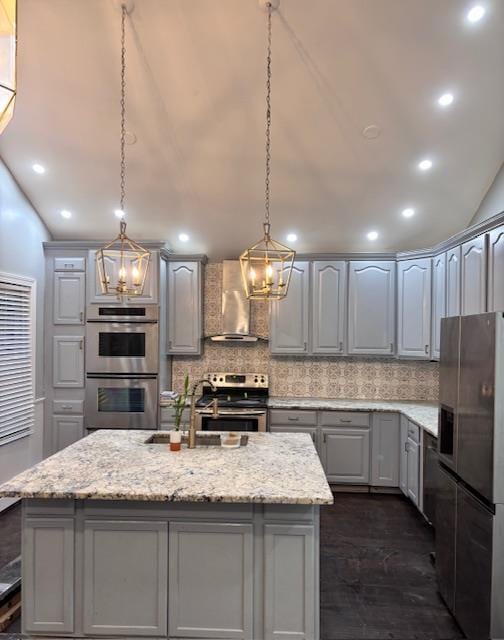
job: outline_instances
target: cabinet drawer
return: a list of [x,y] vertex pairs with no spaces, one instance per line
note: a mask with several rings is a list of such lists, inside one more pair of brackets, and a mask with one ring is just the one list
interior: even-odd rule
[[297,425],[295,424],[304,425],[317,425],[317,411],[293,410],[276,410],[274,409],[269,411],[270,423],[272,425]]
[[321,418],[321,426],[336,426],[369,427],[370,423],[370,414],[363,412],[353,412],[331,411],[323,411]]
[[83,414],[83,400],[53,400],[53,414]]
[[85,271],[85,257],[54,257],[54,271]]
[[419,443],[420,439],[420,430],[418,426],[413,423],[408,421],[408,437],[415,441],[413,442]]

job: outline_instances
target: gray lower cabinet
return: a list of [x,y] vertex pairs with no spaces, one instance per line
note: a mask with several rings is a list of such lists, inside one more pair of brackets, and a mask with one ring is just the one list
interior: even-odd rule
[[343,354],[345,349],[345,329],[347,278],[347,263],[343,261],[315,261],[312,265],[312,282],[311,299],[312,319],[311,323],[312,329],[311,350],[312,354]]
[[174,522],[170,524],[169,637],[191,637],[253,639],[253,524],[235,523]]
[[23,623],[24,632],[36,635],[59,634],[72,634],[74,629],[74,518],[34,518],[24,518],[23,529],[22,597]]
[[167,353],[182,355],[196,355],[201,353],[201,347],[203,330],[202,321],[202,292],[201,263],[197,261],[169,261],[168,265],[167,282]]
[[446,254],[444,253],[432,259],[432,312],[431,335],[431,358],[437,360],[440,358],[440,342],[441,320],[446,314]]
[[64,336],[53,336],[53,387],[58,388],[84,388],[84,336],[74,336],[64,335]]
[[431,327],[431,258],[422,259],[401,261],[398,265],[398,345],[397,350],[399,356],[412,357],[419,359],[430,359]]
[[84,420],[83,416],[62,415],[53,415],[53,453],[65,448],[70,445],[79,440],[84,436]]
[[460,314],[461,270],[461,247],[459,246],[446,252],[446,316],[449,317],[455,316]]
[[417,507],[420,503],[420,429],[408,420],[408,433],[406,446],[407,456],[407,495]]
[[84,633],[93,635],[166,636],[167,629],[168,541],[168,526],[166,522],[90,520],[86,520],[84,526],[84,566],[83,623]]
[[322,437],[321,447],[323,464],[329,483],[364,484],[369,484],[370,474],[370,428],[332,427],[323,427],[321,431]]
[[461,315],[467,315],[483,313],[486,309],[486,236],[483,234],[461,245]]
[[407,476],[408,462],[408,449],[407,445],[408,437],[408,421],[405,416],[401,415],[400,420],[400,450],[399,448],[400,456],[399,481],[399,487],[404,495],[408,497],[408,480]]
[[53,282],[53,324],[58,325],[84,325],[85,301],[85,273],[81,272],[75,272],[65,271],[63,272],[55,272]]
[[399,459],[400,433],[399,415],[394,413],[377,413],[373,415],[372,432],[371,475],[371,485],[380,487],[399,487],[399,469],[400,463]]
[[266,524],[264,528],[264,640],[289,639],[313,640],[316,636],[315,621],[316,616],[315,605],[316,581],[318,577],[315,571],[317,564],[314,529],[314,525],[294,525]]
[[309,298],[310,262],[295,262],[293,268],[287,297],[282,300],[272,301],[270,309],[270,349],[272,354],[308,354],[309,334]]

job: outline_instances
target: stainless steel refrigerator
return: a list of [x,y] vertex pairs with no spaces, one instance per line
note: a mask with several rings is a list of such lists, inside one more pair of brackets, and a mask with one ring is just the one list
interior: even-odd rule
[[440,412],[438,445],[439,463],[436,530],[436,564],[440,592],[467,637],[472,640],[504,638],[504,313],[488,313],[479,315],[445,318],[441,324],[440,387]]

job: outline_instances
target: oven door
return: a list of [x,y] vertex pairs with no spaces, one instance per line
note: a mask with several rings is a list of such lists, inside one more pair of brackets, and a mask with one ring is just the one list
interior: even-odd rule
[[158,372],[158,324],[153,322],[134,323],[122,322],[87,322],[86,356],[87,370],[93,373],[133,373],[154,374]]
[[141,376],[137,375],[130,375],[104,376],[93,374],[88,374],[86,384],[86,399],[85,403],[86,417],[86,428],[91,429],[103,428],[112,429],[157,429],[158,423],[158,380],[156,375]]
[[208,431],[225,431],[248,432],[266,431],[266,412],[255,412],[248,414],[222,414],[214,419],[211,415],[207,415],[203,413],[198,415],[197,426],[197,430]]

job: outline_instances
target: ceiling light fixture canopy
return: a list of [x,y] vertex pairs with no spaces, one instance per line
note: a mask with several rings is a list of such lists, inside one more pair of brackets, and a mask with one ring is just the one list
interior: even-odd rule
[[[120,230],[119,235],[96,252],[96,262],[103,294],[117,295],[121,300],[123,296],[132,297],[142,295],[151,261],[151,255],[149,251],[128,237],[126,231],[126,222],[124,218],[125,207],[124,206],[126,190],[126,164],[125,151],[126,131],[125,127],[126,113],[126,45],[125,22],[128,11],[126,4],[122,2],[121,7],[121,98],[120,102],[121,118],[120,128],[121,132],[120,143],[120,206],[115,212],[116,216],[120,218]],[[123,215],[118,215],[119,210]]]
[[16,55],[17,43],[16,24],[17,0],[0,0],[0,133],[3,131],[11,119],[13,114],[16,94]]
[[264,235],[260,241],[244,251],[240,256],[241,274],[247,299],[283,299],[287,295],[295,257],[295,251],[275,240],[271,236],[270,209],[271,131],[271,72],[272,10],[278,8],[279,0],[265,2],[260,0],[260,4],[266,9],[267,13],[266,109],[266,142],[265,155],[266,159],[265,174],[265,220],[263,224]]

